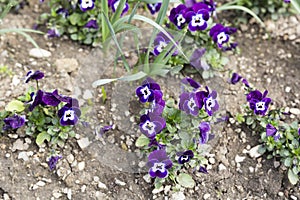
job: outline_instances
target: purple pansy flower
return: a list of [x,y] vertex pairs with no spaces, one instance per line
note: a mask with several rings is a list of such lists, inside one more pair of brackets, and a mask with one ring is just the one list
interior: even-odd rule
[[[188,85],[194,88],[194,90],[196,90],[201,87],[201,84],[200,84],[191,78],[187,77],[181,80],[182,85],[183,84],[186,85]],[[182,87],[183,91],[185,91],[185,86]]]
[[[154,41],[154,47],[153,54],[156,56],[158,56],[170,42],[170,40],[164,33],[160,32],[161,33],[158,33]],[[172,55],[174,56],[178,54],[178,52],[179,51],[175,50]],[[173,38],[173,36],[169,34],[172,38]]]
[[[111,8],[113,12],[117,12],[116,11],[120,3],[120,0],[108,0],[108,4]],[[129,5],[127,1],[126,2],[124,6],[122,11],[121,16],[125,14],[129,9]]]
[[69,14],[69,13],[67,9],[60,7],[62,8],[57,9],[56,12],[58,14],[60,14],[65,18],[70,15]]
[[202,49],[196,49],[193,53],[190,58],[190,64],[198,70],[207,70],[211,67],[207,64],[206,60],[201,59],[204,54],[205,54],[206,50],[205,48],[200,48]]
[[160,95],[155,93],[161,93],[159,84],[158,84],[152,79],[148,77],[144,82],[143,80],[142,86],[139,86],[136,90],[136,94],[139,98],[140,102],[144,103],[147,102],[153,102],[155,98],[155,95]]
[[201,31],[206,29],[208,25],[207,26],[207,22],[210,16],[209,13],[209,9],[207,5],[203,3],[197,3],[193,5],[192,10],[185,13],[184,18],[187,19],[188,23],[189,23],[188,27],[190,31],[196,31],[201,30]]
[[196,2],[196,0],[185,0],[185,4],[187,8],[191,8]]
[[160,178],[166,178],[168,175],[168,169],[172,167],[173,163],[172,162],[167,155],[165,150],[163,149],[161,150],[156,150],[150,153],[149,157],[148,155],[148,160],[147,165],[149,168],[149,175],[153,178],[157,177]]
[[23,82],[27,83],[31,80],[38,80],[43,78],[44,77],[44,73],[38,70],[34,72],[31,70],[26,74],[25,81]]
[[243,78],[242,82],[246,87],[250,87],[249,82],[248,83],[247,79]]
[[276,128],[272,125],[271,124],[267,124],[266,127],[266,136],[272,136],[276,142],[280,137],[280,135]]
[[147,7],[151,13],[153,15],[160,10],[162,3],[152,3],[154,4],[149,3],[148,5],[147,3]]
[[56,156],[51,156],[48,162],[48,165],[51,171],[54,170],[57,164],[58,160],[62,158],[62,156],[58,155]]
[[199,125],[200,135],[199,142],[200,144],[204,144],[208,142],[207,141],[209,140],[209,134],[211,127],[210,129],[210,124],[207,122],[201,122]]
[[269,104],[271,103],[271,99],[266,97],[268,93],[267,89],[263,94],[259,91],[257,90],[253,90],[255,91],[251,91],[247,96],[247,101],[248,101],[250,105],[250,109],[251,109],[254,111],[256,115],[265,115],[268,109]]
[[165,105],[165,101],[162,98],[163,94],[160,90],[160,92],[154,92],[154,102],[153,100],[150,108],[151,109],[148,109],[147,113],[152,113],[156,115],[161,115],[164,109]]
[[284,3],[290,3],[292,1],[288,0],[284,0]]
[[227,43],[229,40],[231,34],[235,33],[237,29],[235,28],[229,27],[225,27],[221,24],[217,24],[211,28],[209,33],[215,43],[217,43],[217,44],[219,48],[223,48],[223,44]]
[[100,132],[96,131],[97,135],[100,137],[102,137],[103,134],[108,131],[112,129],[113,125],[107,125],[109,126],[104,126],[100,128]]
[[216,98],[217,98],[217,93],[216,91],[212,91],[206,98],[205,96],[203,102],[204,100],[205,109],[208,115],[211,116],[212,116],[214,112],[215,112],[219,109],[219,105]]
[[71,107],[67,104],[64,106],[59,110],[58,111],[58,115],[60,118],[60,124],[63,126],[71,125],[75,125],[78,121],[81,114],[81,112],[79,108],[77,107]]
[[185,25],[187,23],[187,19],[184,16],[185,12],[187,11],[187,7],[183,4],[178,5],[177,7],[173,8],[172,9],[170,12],[169,18],[170,22],[172,22],[178,29],[182,29]]
[[298,134],[300,137],[300,127],[298,130]]
[[84,12],[89,11],[87,10],[92,10],[94,8],[94,4],[95,0],[80,0],[78,1],[80,9]]
[[199,111],[199,106],[198,108],[197,103],[196,94],[192,92],[193,93],[183,92],[180,96],[179,109],[184,111],[188,114],[190,114],[196,116],[198,115]]
[[183,164],[190,161],[194,156],[194,154],[192,150],[188,150],[183,152],[179,152],[178,151],[177,156],[179,156],[178,161],[179,164]]
[[233,73],[231,78],[229,82],[232,84],[235,84],[239,82],[242,78],[243,77],[236,73]]
[[202,166],[200,166],[199,171],[200,172],[206,174],[208,174],[208,172],[206,168]]
[[149,113],[148,115],[142,115],[140,118],[140,131],[146,136],[151,139],[152,139],[166,127],[166,123],[165,119],[157,115]]
[[58,94],[58,91],[56,90],[55,89],[52,93],[48,92],[44,92],[42,97],[42,101],[45,105],[54,106],[58,106],[58,105],[61,101],[57,98]]
[[47,33],[48,38],[60,37],[60,32],[56,29],[58,28],[51,28],[53,29],[49,29]]
[[92,19],[90,20],[86,23],[84,27],[87,28],[94,29],[98,29],[99,27],[97,21],[98,20]]
[[16,114],[15,113],[13,117],[8,117],[3,120],[4,122],[3,130],[16,129],[20,128],[21,127],[25,124],[26,119],[25,115],[20,116]]
[[216,7],[217,3],[212,0],[203,0],[203,4],[204,3],[208,6],[210,13],[213,13],[216,9]]
[[32,101],[28,104],[30,104],[29,107],[29,111],[33,111],[33,110],[36,106],[41,105],[39,104],[45,105],[42,100],[42,99],[44,92],[42,90],[38,90],[36,94],[32,93],[31,95]]

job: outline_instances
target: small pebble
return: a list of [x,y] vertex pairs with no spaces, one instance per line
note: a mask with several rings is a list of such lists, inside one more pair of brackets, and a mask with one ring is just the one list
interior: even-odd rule
[[220,163],[218,167],[218,170],[221,171],[226,170],[227,169],[225,165],[222,163]]
[[117,185],[124,186],[126,185],[126,183],[118,179],[116,179],[115,182]]
[[85,168],[85,162],[83,161],[81,162],[79,162],[78,165],[78,170],[81,171]]
[[295,115],[300,115],[300,109],[296,108],[290,108],[290,113],[294,114]]
[[235,162],[238,163],[243,162],[246,157],[241,156],[237,155],[235,157]]
[[213,165],[214,163],[215,165],[215,158],[211,157],[209,159],[209,163]]
[[285,92],[288,93],[291,91],[291,87],[287,86],[285,89]]
[[210,198],[211,195],[209,193],[205,193],[207,194],[204,194],[203,199],[205,199],[205,200]]

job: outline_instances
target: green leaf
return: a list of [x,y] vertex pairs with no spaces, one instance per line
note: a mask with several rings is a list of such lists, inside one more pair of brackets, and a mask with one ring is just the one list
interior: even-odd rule
[[166,126],[169,132],[171,133],[175,133],[177,129],[176,127],[171,125],[167,123]]
[[140,135],[136,141],[135,145],[138,147],[143,147],[149,144],[150,140],[149,142],[149,137],[148,139],[145,135],[141,135],[141,137]]
[[296,174],[294,174],[294,173],[290,168],[288,171],[288,178],[291,184],[295,185],[295,183],[296,185],[299,180],[299,176]]
[[110,83],[114,81],[119,80],[115,78],[116,79],[101,79],[96,81],[92,83],[92,87],[95,88],[99,86],[104,85],[108,83]]
[[24,103],[20,101],[16,100],[12,100],[14,101],[9,102],[5,108],[6,111],[11,112],[20,112],[24,111],[25,107],[24,108]]
[[73,13],[73,14],[69,16],[69,20],[72,25],[74,26],[79,23],[80,19],[81,19],[81,15],[78,13]]
[[147,76],[147,74],[141,71],[140,72],[133,74],[128,75],[118,78],[118,80],[127,81],[133,81],[141,79]]
[[284,164],[286,167],[290,167],[292,164],[292,158],[288,157],[284,160]]
[[250,125],[254,123],[254,119],[250,117],[247,117],[246,122],[247,125]]
[[195,182],[192,177],[188,174],[184,173],[181,173],[176,179],[179,184],[184,187],[189,188],[193,188],[195,186]]
[[36,144],[40,146],[41,145],[43,144],[46,139],[48,142],[49,142],[51,138],[51,136],[46,132],[42,132],[38,134],[36,140]]

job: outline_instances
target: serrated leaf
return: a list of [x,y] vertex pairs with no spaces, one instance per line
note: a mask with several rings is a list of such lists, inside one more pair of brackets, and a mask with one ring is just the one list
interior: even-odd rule
[[48,142],[49,142],[51,138],[51,136],[46,132],[42,132],[38,134],[36,140],[36,144],[40,146],[41,145],[43,144],[46,139]]
[[143,147],[149,144],[150,141],[149,138],[148,139],[145,135],[141,135],[136,141],[135,145],[138,147]]
[[9,102],[5,108],[6,111],[11,112],[21,112],[25,109],[24,104],[23,102],[16,100],[12,100],[14,101]]
[[290,168],[288,171],[288,178],[291,184],[295,185],[295,183],[296,185],[299,180],[299,176],[296,174],[294,174],[294,173]]
[[188,174],[184,173],[181,173],[176,179],[179,184],[184,187],[189,188],[193,188],[195,186],[195,182],[192,177]]

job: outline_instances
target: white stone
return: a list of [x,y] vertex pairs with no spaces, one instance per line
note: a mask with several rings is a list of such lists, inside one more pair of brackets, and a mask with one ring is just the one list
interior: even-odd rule
[[42,187],[46,185],[47,184],[43,181],[38,181],[36,184],[37,186]]
[[291,87],[287,86],[285,89],[285,92],[288,93],[291,91]]
[[116,179],[115,182],[117,185],[124,186],[126,185],[126,183],[118,179]]
[[17,85],[20,83],[20,79],[15,75],[14,74],[12,81],[12,85],[16,86]]
[[215,158],[212,157],[211,156],[208,160],[210,164],[213,164],[211,165],[215,164]]
[[98,187],[99,189],[103,189],[107,190],[108,189],[106,185],[103,183],[99,181],[98,183]]
[[180,192],[173,193],[171,196],[170,200],[185,200],[186,199],[184,193],[180,191]]
[[24,143],[22,139],[17,139],[13,144],[12,150],[13,152],[17,150],[27,150],[29,147],[29,145],[25,143]]
[[243,162],[246,157],[237,155],[235,157],[235,162],[238,163]]
[[85,166],[85,162],[83,161],[81,162],[79,162],[78,165],[78,170],[80,171],[84,170]]
[[23,151],[18,154],[18,159],[23,159],[23,161],[28,161],[29,159],[30,154],[27,153],[29,152],[25,152]]
[[296,108],[290,108],[290,113],[294,114],[295,115],[300,115],[300,109]]
[[157,194],[163,191],[164,189],[164,188],[162,185],[160,188],[156,188],[152,190],[152,194]]
[[77,142],[81,149],[83,149],[89,146],[90,142],[88,138],[87,137],[77,140]]
[[71,154],[66,157],[68,158],[66,158],[69,164],[73,163],[73,162],[75,159],[73,154]]
[[40,48],[34,48],[30,50],[29,53],[30,56],[36,58],[46,58],[51,56],[51,52]]
[[279,193],[278,191],[278,196],[283,197],[284,195],[284,194],[281,190]]
[[146,181],[144,182],[151,183],[151,178],[149,174],[147,172],[147,174],[143,176],[143,179]]
[[10,198],[8,194],[6,193],[3,194],[3,199],[6,200],[10,200]]
[[257,158],[261,156],[262,154],[258,152],[258,151],[261,146],[262,145],[258,145],[253,147],[247,152],[251,158]]
[[88,186],[84,185],[81,187],[81,192],[84,193],[87,187]]
[[221,171],[226,170],[227,169],[225,165],[222,163],[220,163],[218,167],[218,170]]
[[205,200],[210,198],[211,195],[209,193],[205,193],[207,194],[204,194],[203,199],[205,199]]
[[252,173],[254,172],[254,169],[251,165],[249,168],[249,172]]
[[58,199],[63,195],[59,192],[53,192],[53,196],[57,199]]

